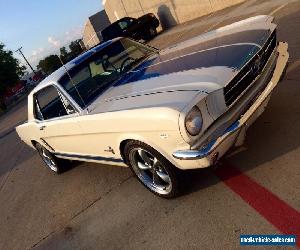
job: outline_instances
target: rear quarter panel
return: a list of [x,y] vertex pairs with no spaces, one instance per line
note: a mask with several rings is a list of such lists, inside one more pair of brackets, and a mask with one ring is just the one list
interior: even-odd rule
[[35,123],[33,122],[27,122],[23,124],[16,127],[16,131],[21,140],[25,143],[32,148],[34,148],[33,144],[32,143],[33,139],[35,141],[39,141],[38,134],[39,136],[39,132],[37,127]]

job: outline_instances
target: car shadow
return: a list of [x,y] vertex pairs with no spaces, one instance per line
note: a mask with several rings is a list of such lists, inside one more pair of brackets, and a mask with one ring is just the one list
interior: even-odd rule
[[170,9],[166,4],[163,4],[158,7],[158,9],[157,14],[163,31],[167,30],[177,25],[177,22]]

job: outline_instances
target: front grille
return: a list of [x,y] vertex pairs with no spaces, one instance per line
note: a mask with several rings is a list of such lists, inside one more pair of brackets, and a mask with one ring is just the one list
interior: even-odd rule
[[256,77],[260,74],[277,45],[276,36],[276,30],[274,30],[262,48],[241,70],[233,79],[229,84],[224,87],[224,92],[225,102],[228,107],[249,87]]

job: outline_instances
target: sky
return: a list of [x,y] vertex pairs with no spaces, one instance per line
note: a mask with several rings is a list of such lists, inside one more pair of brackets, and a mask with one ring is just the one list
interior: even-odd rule
[[[59,48],[78,38],[82,37],[84,25],[88,18],[90,16],[103,9],[102,0],[0,0],[0,42],[4,43],[7,49],[14,51],[22,46],[24,54],[32,65],[36,66],[39,60],[52,53],[58,53]],[[16,52],[14,55],[23,63],[25,63]]]

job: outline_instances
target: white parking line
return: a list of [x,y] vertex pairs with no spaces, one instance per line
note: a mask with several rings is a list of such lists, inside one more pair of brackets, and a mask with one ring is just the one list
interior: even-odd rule
[[[286,3],[284,4],[283,4],[278,7],[269,13],[268,15],[272,15],[271,16],[273,15],[280,10],[288,5],[290,3]],[[224,20],[220,21],[212,25],[207,29],[203,32],[205,33],[211,30],[217,26],[221,23],[224,22],[222,21]]]
[[290,3],[287,3],[283,4],[275,9],[271,12],[268,14],[272,16],[277,12],[289,4]]
[[222,21],[224,20],[220,21],[212,25],[207,29],[202,33],[205,33],[210,31],[221,23],[224,22]]

